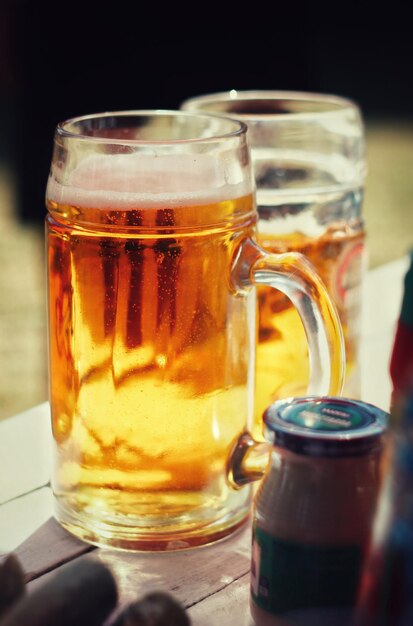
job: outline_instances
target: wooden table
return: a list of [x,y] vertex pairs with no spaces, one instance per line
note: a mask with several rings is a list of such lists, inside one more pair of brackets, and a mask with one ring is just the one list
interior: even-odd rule
[[[72,558],[88,558],[91,547],[72,538],[51,519],[53,515],[52,495],[49,484],[51,460],[51,437],[48,403],[43,404],[0,422],[0,553],[16,551],[26,572],[29,587],[39,584],[56,568],[56,546],[61,541]],[[253,625],[248,608],[250,551],[250,528],[248,524],[244,529],[228,539],[211,546],[182,552],[155,554],[143,554],[121,553],[109,550],[93,549],[93,556],[109,564],[117,578],[121,599],[127,600],[147,591],[159,588],[168,589],[187,607],[194,626],[249,626]],[[404,257],[368,272],[364,290],[364,305],[362,331],[362,398],[388,411],[391,387],[388,371],[389,359],[403,292],[403,278],[408,266],[408,257]]]

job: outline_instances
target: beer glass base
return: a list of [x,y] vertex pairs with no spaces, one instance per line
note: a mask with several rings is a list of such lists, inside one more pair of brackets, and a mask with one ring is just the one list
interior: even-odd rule
[[132,525],[130,520],[122,525],[122,520],[110,522],[89,517],[67,509],[59,500],[55,498],[55,518],[66,530],[84,542],[100,547],[107,547],[124,551],[151,551],[155,552],[184,550],[213,543],[223,539],[230,535],[243,526],[249,518],[250,512],[250,500],[236,512],[232,512],[218,519],[185,525],[180,524],[170,524],[163,530],[164,520],[159,520],[159,524],[153,521],[150,525]]

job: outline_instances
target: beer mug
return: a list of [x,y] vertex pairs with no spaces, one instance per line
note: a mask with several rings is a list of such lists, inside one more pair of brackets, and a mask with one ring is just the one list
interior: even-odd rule
[[[347,397],[360,398],[361,390],[360,361],[359,357],[362,295],[362,284],[366,263],[364,225],[361,212],[364,182],[366,172],[364,130],[361,114],[357,104],[347,99],[326,94],[274,91],[232,91],[195,97],[183,103],[182,110],[213,112],[238,118],[248,125],[252,158],[256,180],[259,218],[257,235],[259,244],[271,252],[299,251],[309,259],[322,279],[337,308],[344,332],[346,351],[346,377],[343,392]],[[259,335],[257,351],[256,420],[258,424],[264,411],[271,403],[284,397],[305,395],[308,381],[307,341],[298,314],[285,295],[261,285],[258,289],[259,311]]]
[[255,241],[257,215],[254,200],[254,182],[245,123],[215,115],[167,111],[134,111],[99,114],[72,119],[57,126],[50,176],[47,187],[47,215],[50,394],[55,463],[52,480],[56,517],[65,528],[89,543],[133,550],[171,550],[209,543],[232,532],[247,519],[251,501],[250,488],[234,491],[226,479],[226,461],[234,441],[253,424],[256,285],[268,285],[284,292],[297,307],[307,334],[311,365],[310,394],[339,393],[342,387],[344,350],[339,319],[321,281],[301,254],[267,254]]

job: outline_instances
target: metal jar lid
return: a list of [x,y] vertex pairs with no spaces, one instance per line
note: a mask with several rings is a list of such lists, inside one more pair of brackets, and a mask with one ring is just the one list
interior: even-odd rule
[[287,449],[296,453],[312,456],[333,457],[351,456],[365,454],[379,450],[382,445],[382,436],[387,429],[389,415],[374,405],[346,398],[309,396],[305,397],[291,398],[273,403],[264,413],[264,433],[267,441],[277,447]]

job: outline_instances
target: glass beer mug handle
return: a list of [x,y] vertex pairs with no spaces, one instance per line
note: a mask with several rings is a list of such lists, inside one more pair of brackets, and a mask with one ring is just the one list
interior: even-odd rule
[[233,284],[238,289],[247,289],[252,286],[263,285],[274,287],[285,294],[296,308],[303,324],[309,348],[310,375],[307,395],[340,395],[343,386],[345,373],[345,351],[342,327],[335,306],[331,300],[323,283],[312,266],[302,254],[291,252],[280,254],[268,254],[252,240],[246,240],[239,251],[232,273]]
[[263,476],[268,462],[271,448],[271,443],[255,441],[248,431],[243,431],[234,444],[230,454],[227,459],[226,470],[227,481],[234,490],[239,490],[245,485],[254,481],[260,480]]

